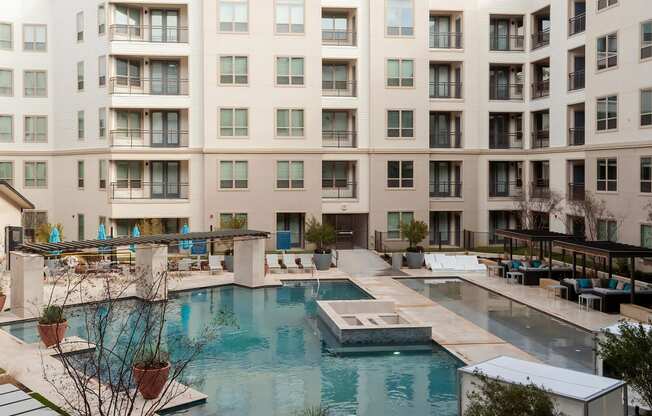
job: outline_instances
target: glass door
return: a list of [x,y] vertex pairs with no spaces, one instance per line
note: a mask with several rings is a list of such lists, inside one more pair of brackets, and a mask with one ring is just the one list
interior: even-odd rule
[[176,161],[151,161],[151,197],[157,199],[174,199],[180,197],[180,185],[179,181],[180,177],[180,162]]
[[151,42],[178,42],[178,16],[179,14],[177,10],[151,10]]
[[179,124],[179,112],[175,111],[152,111],[151,118],[151,135],[152,147],[179,147],[180,143]]
[[163,95],[177,95],[180,93],[179,88],[179,62],[173,61],[151,61],[151,84],[152,94]]

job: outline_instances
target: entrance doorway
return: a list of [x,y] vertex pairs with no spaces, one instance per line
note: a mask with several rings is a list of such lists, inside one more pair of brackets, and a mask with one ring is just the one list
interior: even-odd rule
[[367,227],[368,229],[368,214],[325,214],[323,217],[323,222],[329,224],[335,228],[336,236],[335,248],[339,250],[341,249],[368,248]]

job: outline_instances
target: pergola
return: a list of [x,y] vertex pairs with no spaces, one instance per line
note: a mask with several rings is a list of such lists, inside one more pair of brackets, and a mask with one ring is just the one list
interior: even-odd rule
[[576,266],[576,258],[577,254],[581,254],[583,258],[583,274],[585,275],[587,255],[605,259],[608,266],[608,277],[612,278],[612,273],[613,259],[622,258],[629,259],[631,263],[630,270],[631,290],[630,295],[631,303],[634,304],[635,296],[635,258],[643,258],[652,257],[652,249],[609,241],[587,241],[576,239],[572,240],[558,240],[553,243],[564,250],[568,250],[573,253],[573,272],[575,272]]

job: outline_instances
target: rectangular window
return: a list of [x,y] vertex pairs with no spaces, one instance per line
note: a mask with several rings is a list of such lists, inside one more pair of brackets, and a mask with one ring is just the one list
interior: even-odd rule
[[23,83],[24,89],[24,97],[47,97],[47,75],[46,71],[26,70],[28,71],[24,71]]
[[12,24],[8,23],[0,23],[0,49],[9,50],[13,49],[13,28]]
[[45,51],[47,47],[47,25],[23,25],[23,49],[26,51]]
[[9,69],[0,69],[0,96],[13,96],[13,71]]
[[652,193],[652,157],[642,157],[640,163],[640,192],[647,193]]
[[597,191],[617,191],[617,160],[613,158],[608,159],[597,159]]
[[652,57],[652,19],[641,24],[641,59],[646,59]]
[[597,0],[597,5],[598,3],[597,9],[600,10],[610,6],[612,6],[618,3],[618,0]]
[[304,0],[276,0],[275,17],[276,15],[276,33],[304,33]]
[[220,137],[248,137],[248,110],[237,108],[233,109],[229,108],[222,108],[220,111],[220,125],[219,127]]
[[47,142],[48,132],[48,127],[47,116],[25,116],[24,121],[24,141],[30,143],[43,143]]
[[99,6],[98,4],[97,17],[98,31],[98,35],[103,35],[106,31],[106,17],[105,8],[104,4],[100,4]]
[[652,89],[641,90],[641,118],[640,116],[641,122],[641,126],[652,126]]
[[414,36],[414,19],[413,0],[386,0],[386,34],[389,36]]
[[76,25],[77,41],[80,42],[84,40],[84,17],[83,12],[78,12],[76,15]]
[[597,98],[597,130],[600,131],[612,130],[618,128],[617,96],[608,96],[608,97]]
[[222,56],[220,59],[220,84],[229,84],[244,85],[248,83],[248,57],[244,56]]
[[106,56],[104,55],[98,57],[98,85],[101,87],[106,85]]
[[77,133],[78,139],[84,139],[85,135],[85,114],[83,110],[81,110],[77,112]]
[[414,61],[411,59],[389,59],[387,62],[387,85],[391,87],[410,87],[414,86]]
[[641,246],[647,248],[652,248],[652,225],[646,224],[642,224],[641,227],[640,231],[641,237]]
[[0,180],[4,180],[12,186],[13,186],[13,163],[9,161],[0,161]]
[[139,161],[116,161],[116,178],[117,182],[116,184],[118,189],[140,189],[142,186],[142,181],[143,163]]
[[24,164],[24,186],[34,188],[43,188],[47,187],[47,167],[46,162],[30,162],[26,161]]
[[387,137],[392,138],[410,138],[414,137],[414,131],[413,110],[387,110]]
[[618,55],[617,34],[613,33],[608,35],[597,38],[597,66],[598,70],[601,70],[616,66],[618,63]]
[[278,109],[276,112],[276,133],[277,137],[304,137],[304,109]]
[[410,223],[414,218],[413,212],[388,212],[387,221],[387,237],[390,239],[399,239],[403,238],[400,227],[402,223]]
[[277,85],[304,85],[304,58],[300,57],[278,57],[276,60],[276,81]]
[[242,224],[242,229],[246,229],[248,225],[248,213],[220,213],[219,219],[219,223],[221,228],[228,228],[232,226],[235,219],[240,224]]
[[106,138],[106,108],[99,108],[98,111],[98,136],[101,140]]
[[277,188],[284,189],[300,189],[304,188],[304,161],[277,161]]
[[83,190],[84,186],[85,173],[84,166],[84,161],[78,161],[77,166],[77,187]]
[[248,32],[248,0],[219,0],[219,30],[223,32]]
[[615,220],[611,220],[599,219],[597,222],[597,239],[603,241],[608,241],[615,242],[618,240],[617,233],[617,223]]
[[77,214],[78,226],[78,234],[77,238],[80,242],[81,241],[85,239],[85,218],[84,214],[79,213]]
[[6,143],[13,142],[13,115],[0,115],[0,143]]
[[81,61],[77,63],[77,90],[81,92],[84,88],[84,63],[85,62]]
[[387,161],[387,184],[388,188],[412,188],[414,185],[414,174],[413,161]]
[[219,178],[220,188],[225,189],[246,189],[248,186],[248,161],[220,161],[220,167]]
[[141,68],[142,62],[137,59],[124,59],[116,58],[116,83],[119,85],[127,85],[135,87],[141,87]]
[[98,182],[99,189],[106,189],[107,185],[107,176],[108,172],[107,167],[107,160],[102,159],[100,160],[99,161],[99,173],[98,171],[99,184]]

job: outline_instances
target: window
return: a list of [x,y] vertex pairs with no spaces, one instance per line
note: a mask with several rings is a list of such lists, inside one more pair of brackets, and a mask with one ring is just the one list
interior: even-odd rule
[[23,81],[24,89],[24,97],[47,97],[47,76],[46,71],[39,71],[29,70],[24,72],[24,77]]
[[277,72],[276,81],[278,85],[304,85],[304,58],[298,57],[278,57],[276,60],[276,68]]
[[298,248],[303,247],[303,240],[305,221],[305,213],[276,213],[276,227],[277,231],[290,231],[290,244],[292,248]]
[[13,71],[9,69],[0,69],[0,96],[13,96]]
[[47,120],[47,116],[25,116],[24,123],[24,141],[32,143],[42,143],[47,142],[48,124]]
[[116,134],[127,136],[131,138],[140,138],[142,131],[142,115],[140,111],[134,111],[116,110]]
[[617,159],[597,159],[597,167],[598,171],[597,178],[597,191],[617,191]]
[[84,214],[79,213],[77,214],[78,226],[78,234],[77,238],[80,242],[81,241],[85,239],[85,218]]
[[641,126],[652,126],[652,88],[647,90],[641,90]]
[[304,188],[304,161],[277,161],[277,188],[284,189],[300,189]]
[[220,122],[219,131],[221,137],[248,137],[248,110],[238,108],[234,109],[226,108],[222,108],[220,111]]
[[23,25],[23,49],[26,51],[45,51],[47,43],[47,29],[46,25]]
[[641,241],[640,245],[643,247],[648,248],[652,248],[652,225],[647,224],[643,224],[640,231],[641,237]]
[[106,108],[99,108],[98,111],[98,136],[101,140],[106,138]]
[[248,58],[245,56],[222,56],[220,59],[220,84],[238,84],[243,85],[248,83]]
[[233,221],[235,220],[242,224],[242,228],[246,230],[248,223],[248,217],[247,213],[220,213],[219,220],[220,228],[226,228],[233,225]]
[[45,188],[47,185],[47,167],[46,162],[27,162],[27,160],[24,164],[24,187],[41,188]]
[[47,211],[26,210],[22,212],[21,224],[24,229],[25,236],[29,241],[34,241],[36,232],[42,225],[48,223],[48,216]]
[[77,133],[78,139],[83,139],[85,136],[85,114],[83,110],[81,110],[77,112]]
[[139,161],[116,161],[116,178],[117,182],[116,184],[118,189],[140,189],[142,186],[142,180],[143,164]]
[[79,42],[84,40],[84,17],[83,12],[78,12],[76,16],[76,25],[77,41]]
[[136,59],[124,59],[116,58],[116,81],[118,85],[140,86],[141,66],[141,61]]
[[391,59],[387,61],[387,85],[391,87],[412,87],[414,84],[414,61],[410,59],[403,60],[401,59]]
[[618,57],[617,36],[616,32],[608,35],[597,38],[597,66],[598,70],[601,70],[613,67],[618,64]]
[[414,138],[413,111],[409,110],[389,110],[387,113],[387,137],[392,138]]
[[600,131],[612,130],[617,128],[618,119],[617,114],[617,96],[608,96],[608,97],[597,98],[597,130]]
[[99,6],[98,4],[97,17],[98,31],[98,35],[102,35],[105,33],[106,29],[106,17],[105,8],[104,4],[100,4]]
[[111,31],[117,34],[126,35],[130,38],[137,38],[141,37],[141,8],[129,7],[120,5],[116,5],[115,8],[114,25]]
[[0,161],[0,180],[3,180],[7,182],[11,185],[13,186],[13,163],[9,161]]
[[618,238],[617,235],[617,222],[614,220],[599,219],[597,222],[597,239],[603,241],[609,241],[616,242]]
[[641,59],[646,59],[652,57],[652,19],[641,24]]
[[106,56],[103,55],[98,57],[98,85],[101,87],[106,85]]
[[248,161],[221,161],[220,164],[219,180],[220,188],[225,189],[244,189],[248,188]]
[[277,137],[304,137],[304,110],[300,109],[278,109],[276,113],[276,133]]
[[225,32],[248,32],[248,0],[220,0],[218,5],[219,9],[219,30]]
[[598,10],[600,10],[610,6],[612,6],[618,3],[618,0],[597,0],[598,6],[597,5]]
[[78,161],[77,166],[77,187],[81,189],[84,188],[84,181],[85,177],[84,166],[84,161]]
[[412,188],[414,185],[414,174],[413,161],[387,161],[387,184],[388,188]]
[[276,19],[276,33],[304,33],[304,0],[276,0],[276,7],[275,11]]
[[652,157],[642,157],[640,163],[640,192],[647,193],[652,193]]
[[7,143],[13,141],[13,116],[9,115],[0,115],[0,143]]
[[84,63],[85,62],[81,61],[77,63],[77,90],[81,92],[84,88]]
[[107,185],[107,160],[102,159],[100,160],[99,161],[99,171],[98,176],[99,182],[98,187],[99,185],[99,189],[106,189]]
[[403,238],[400,227],[402,223],[410,223],[414,218],[413,212],[388,212],[387,221],[387,237],[390,239],[399,239]]
[[6,23],[0,23],[0,49],[11,50],[13,47],[13,35],[12,31],[13,27],[12,24]]
[[390,36],[413,36],[414,32],[414,19],[413,0],[386,0],[386,34]]

